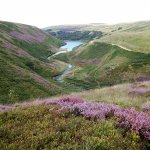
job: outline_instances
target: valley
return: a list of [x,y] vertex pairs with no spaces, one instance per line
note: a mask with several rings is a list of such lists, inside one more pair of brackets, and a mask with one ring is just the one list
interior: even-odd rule
[[148,150],[150,147],[150,54],[149,35],[150,25],[149,21],[111,25],[99,24],[53,26],[42,29],[32,26],[22,24],[0,21],[0,149],[47,149],[58,150],[75,149],[100,150],[104,149],[133,150]]

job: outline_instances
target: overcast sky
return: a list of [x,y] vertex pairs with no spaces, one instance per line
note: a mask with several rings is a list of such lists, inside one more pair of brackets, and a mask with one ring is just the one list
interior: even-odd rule
[[150,20],[150,0],[0,0],[0,20],[3,21],[7,21],[23,23],[43,28],[51,25],[68,24],[75,24],[96,23],[106,23],[110,24],[124,22],[128,22],[144,20]]

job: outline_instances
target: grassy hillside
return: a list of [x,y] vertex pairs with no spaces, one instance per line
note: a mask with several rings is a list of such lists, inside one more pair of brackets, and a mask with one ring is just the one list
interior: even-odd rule
[[27,52],[33,56],[40,59],[41,60],[47,60],[47,57],[53,53],[53,52],[56,48],[57,47],[63,44],[63,42],[47,34],[41,30],[35,27],[21,24],[5,22],[0,22],[1,46],[5,48],[13,48],[11,47],[15,46]]
[[65,64],[58,61],[48,61],[47,57],[54,53],[57,49],[62,43],[61,41],[50,36],[41,30],[35,27],[26,25],[6,22],[0,22],[0,73],[1,71],[0,80],[0,103],[12,103],[18,101],[26,100],[35,98],[40,97],[44,97],[57,94],[62,92],[62,88],[55,83],[52,78],[58,74],[65,69]]
[[93,25],[93,29],[98,30],[96,31],[101,31],[107,34],[104,36],[97,41],[104,42],[113,44],[117,44],[126,47],[135,51],[147,53],[150,53],[150,36],[149,38],[150,32],[150,21],[139,21],[141,22],[125,23],[113,25],[97,26],[94,27]]
[[149,44],[150,39],[149,34],[150,34],[150,30],[143,30],[145,29],[141,30],[141,31],[135,28],[131,29],[130,28],[127,30],[125,30],[121,32],[113,33],[107,35],[99,40],[98,41],[110,43],[116,44],[129,48],[127,49],[131,49],[135,51],[141,52],[150,53],[150,42]]
[[74,67],[70,74],[65,78],[66,81],[82,86],[87,89],[103,86],[108,86],[124,82],[133,82],[139,80],[139,78],[145,77],[149,77],[150,75],[150,55],[142,53],[130,51],[125,50],[117,46],[109,44],[92,41],[91,42],[83,45],[73,51],[66,56],[66,54],[61,54],[55,58],[58,58],[56,59],[65,60],[64,59],[70,62],[74,65]]

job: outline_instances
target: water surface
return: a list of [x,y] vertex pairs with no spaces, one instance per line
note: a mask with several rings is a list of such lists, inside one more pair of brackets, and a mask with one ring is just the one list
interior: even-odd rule
[[65,43],[67,44],[59,48],[66,49],[67,49],[68,52],[73,50],[73,48],[78,46],[82,44],[82,42],[80,41],[69,41]]

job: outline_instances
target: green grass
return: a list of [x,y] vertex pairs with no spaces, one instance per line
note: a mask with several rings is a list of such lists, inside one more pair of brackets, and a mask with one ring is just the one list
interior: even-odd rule
[[[1,59],[0,60],[0,70],[1,74],[0,79],[0,94],[1,92],[0,99],[0,103],[10,103],[19,102],[24,100],[28,100],[36,98],[45,97],[52,95],[55,95],[62,92],[61,89],[62,88],[55,87],[52,83],[51,87],[54,87],[51,89],[47,87],[43,84],[41,84],[31,76],[29,75],[29,71],[23,70],[21,71],[25,71],[22,73],[17,71],[16,68],[9,64],[10,63]],[[33,75],[34,77],[34,74]],[[45,76],[46,78],[46,75]]]
[[102,37],[102,38],[97,41],[103,42],[117,44],[125,47],[134,51],[148,53],[150,53],[150,42],[149,44],[150,36],[149,38],[150,30],[150,21],[140,22],[136,22],[127,24],[120,24],[120,25],[122,28],[122,30],[116,30],[115,27],[116,29],[119,25],[119,24],[115,26],[116,25],[107,27],[110,28],[108,29],[114,28],[115,32],[109,31],[107,35]]
[[109,119],[104,121],[100,121],[88,120],[84,118],[79,116],[75,116],[67,111],[62,111],[60,112],[56,106],[33,106],[27,108],[1,113],[0,114],[0,134],[1,132],[0,141],[0,148],[8,150],[17,149],[54,149],[52,150],[59,149],[64,150],[68,149],[77,150],[75,149],[100,150],[114,149],[117,150],[142,150],[146,149],[147,143],[141,139],[139,136],[134,133],[130,132],[126,132],[122,129],[116,127],[115,118]]
[[125,31],[127,32],[122,32],[114,33],[110,35],[105,36],[99,40],[97,41],[111,43],[120,45],[132,50],[135,51],[147,53],[150,53],[150,46],[149,39],[150,41],[149,35],[150,31],[145,31],[137,33],[138,32],[132,33],[134,32],[129,32]]

